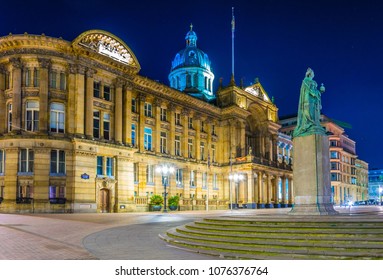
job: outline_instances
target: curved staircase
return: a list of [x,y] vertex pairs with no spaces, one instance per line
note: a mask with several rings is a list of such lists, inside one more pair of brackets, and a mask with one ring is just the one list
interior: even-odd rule
[[303,259],[313,260],[318,259],[330,260],[337,259],[383,259],[383,222],[377,219],[373,220],[350,219],[346,217],[334,219],[318,217],[299,219],[287,219],[237,218],[208,218],[190,223],[169,230],[161,238],[174,246],[184,248],[199,253],[218,256],[222,258],[239,259],[262,259],[266,260]]

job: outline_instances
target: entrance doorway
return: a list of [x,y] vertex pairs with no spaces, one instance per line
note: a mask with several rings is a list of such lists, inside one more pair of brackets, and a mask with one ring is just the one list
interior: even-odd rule
[[103,213],[109,213],[110,209],[109,210],[110,205],[109,200],[109,190],[107,189],[100,189],[99,196],[100,212]]

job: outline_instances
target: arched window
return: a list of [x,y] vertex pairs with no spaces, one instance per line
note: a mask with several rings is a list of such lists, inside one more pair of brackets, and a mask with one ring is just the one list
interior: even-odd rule
[[51,103],[50,110],[50,130],[51,132],[60,133],[64,133],[65,131],[65,108],[64,104],[58,103]]
[[9,103],[7,106],[7,113],[8,111],[7,118],[7,123],[8,131],[9,133],[12,129],[12,103]]

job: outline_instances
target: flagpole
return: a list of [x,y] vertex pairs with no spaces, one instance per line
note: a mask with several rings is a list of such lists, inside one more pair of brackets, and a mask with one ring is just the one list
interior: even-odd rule
[[232,19],[231,23],[232,31],[232,78],[234,78],[234,40],[235,24],[234,11],[234,7],[232,7]]

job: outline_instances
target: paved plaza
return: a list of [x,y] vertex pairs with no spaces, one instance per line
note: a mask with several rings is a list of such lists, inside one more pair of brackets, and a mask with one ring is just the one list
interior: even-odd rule
[[[75,260],[80,259],[91,260],[95,259],[110,260],[171,260],[175,259],[204,260],[218,259],[213,256],[206,256],[173,247],[160,239],[158,234],[163,234],[168,229],[199,219],[208,217],[231,216],[284,216],[288,219],[287,213],[291,209],[242,209],[230,211],[180,211],[165,213],[160,212],[132,213],[86,214],[30,214],[26,215],[12,214],[0,214],[0,259],[7,260]],[[355,207],[335,207],[345,219],[372,220],[383,220],[383,206],[359,206]]]

